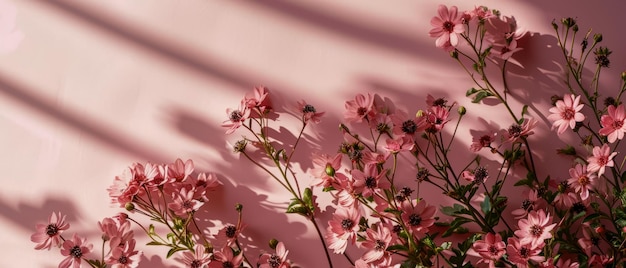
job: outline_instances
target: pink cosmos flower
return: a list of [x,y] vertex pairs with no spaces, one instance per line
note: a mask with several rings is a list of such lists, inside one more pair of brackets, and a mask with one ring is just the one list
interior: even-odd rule
[[514,124],[509,127],[505,133],[506,138],[505,142],[518,142],[523,139],[535,133],[533,130],[536,125],[537,121],[533,118],[526,118],[521,125],[517,124]]
[[385,154],[373,153],[369,151],[363,151],[363,153],[362,160],[364,165],[371,164],[377,165],[378,164],[383,164],[387,161],[389,154]]
[[490,9],[484,6],[480,6],[476,7],[472,10],[468,12],[470,14],[471,18],[472,19],[483,20],[492,18],[496,17]]
[[395,154],[404,151],[410,151],[414,148],[415,144],[412,138],[407,136],[403,136],[396,139],[386,139],[386,143],[385,147],[384,147],[386,151],[385,158],[388,158],[391,154]]
[[85,244],[86,240],[74,234],[71,239],[65,240],[63,243],[61,251],[62,256],[66,256],[66,258],[59,264],[58,268],[68,268],[70,267],[77,268],[81,267],[82,258],[87,254],[91,252],[92,248],[92,244]]
[[229,247],[223,247],[220,251],[214,252],[213,259],[209,264],[208,268],[212,268],[235,267],[240,267],[243,261],[243,254],[241,253],[234,257],[233,250]]
[[474,136],[472,139],[472,143],[470,146],[470,150],[473,152],[477,152],[484,148],[491,146],[491,144],[495,139],[495,133],[487,133],[480,136]]
[[518,238],[514,237],[510,237],[507,241],[507,253],[509,260],[519,268],[528,268],[528,261],[542,262],[544,259],[544,257],[539,255],[541,252],[541,248],[537,248],[533,247],[528,243],[521,243]]
[[186,180],[189,175],[194,172],[194,162],[190,159],[184,162],[179,158],[173,163],[167,165],[166,174],[167,177],[177,182],[181,182]]
[[406,201],[402,203],[401,208],[402,212],[401,217],[404,222],[406,226],[414,237],[419,238],[424,234],[428,232],[430,226],[431,226],[435,223],[434,215],[436,211],[436,208],[427,204],[424,200],[417,201],[416,199],[412,201]]
[[398,110],[398,112],[391,116],[391,120],[393,125],[393,129],[392,131],[394,135],[401,136],[412,137],[418,130],[418,119],[414,116],[408,116],[403,110]]
[[476,241],[471,247],[479,254],[482,259],[476,263],[487,263],[490,268],[495,268],[495,262],[497,261],[504,255],[506,246],[499,233],[487,233],[484,238],[484,239]]
[[605,171],[606,167],[614,167],[614,161],[612,160],[617,153],[618,152],[611,152],[610,148],[607,144],[603,144],[602,147],[595,146],[593,149],[593,155],[587,159],[588,164],[587,169],[588,172],[598,172],[598,176],[602,176]]
[[601,124],[603,128],[599,130],[599,135],[607,136],[609,143],[612,143],[623,138],[626,131],[626,126],[625,122],[626,118],[626,112],[623,105],[620,104],[618,107],[612,105],[608,106],[608,114],[602,115],[601,120]]
[[573,94],[570,95],[566,94],[563,99],[556,102],[556,106],[549,109],[551,113],[547,118],[553,121],[552,129],[558,129],[556,133],[560,134],[564,133],[567,127],[574,129],[576,125],[576,122],[582,122],[586,117],[579,111],[585,106],[582,104],[580,104],[580,96],[576,96]]
[[382,189],[387,189],[392,185],[386,180],[380,180],[385,175],[386,169],[379,172],[376,165],[371,165],[371,164],[364,167],[363,171],[354,168],[351,172],[354,181],[353,185],[355,189],[355,194],[361,193],[363,197],[369,197],[373,196],[376,192]]
[[313,169],[312,167],[311,173],[314,177],[314,179],[311,183],[312,186],[319,186],[328,187],[332,185],[335,181],[334,177],[341,166],[342,154],[339,153],[333,156],[325,154],[318,153],[314,153],[312,157]]
[[432,106],[427,110],[425,111],[423,115],[417,118],[418,131],[425,131],[429,133],[436,133],[440,131],[445,125],[448,121],[449,112],[447,108],[440,106]]
[[246,226],[244,223],[240,223],[239,225],[227,224],[221,229],[219,230],[217,235],[215,235],[215,244],[219,246],[224,247],[232,245],[238,238],[241,233]]
[[319,119],[324,115],[325,112],[317,112],[316,108],[313,105],[307,104],[307,102],[303,100],[297,102],[298,106],[297,104],[298,111],[302,116],[302,120],[305,124],[309,122],[318,123],[322,120]]
[[524,191],[523,195],[527,197],[527,198],[523,200],[520,208],[516,209],[511,212],[515,219],[519,219],[524,218],[528,215],[529,212],[541,209],[545,207],[547,203],[544,199],[539,197],[537,190],[531,189]]
[[377,229],[371,228],[367,229],[366,233],[367,239],[361,244],[364,248],[368,250],[361,258],[364,262],[371,263],[380,260],[386,257],[390,257],[390,254],[387,254],[386,248],[390,246],[392,239],[391,231],[385,226],[381,226],[379,225]]
[[168,204],[168,208],[172,210],[175,214],[183,218],[187,218],[188,214],[197,211],[204,203],[204,202],[194,199],[195,190],[188,190],[183,187],[178,192],[174,192],[172,198],[173,202]]
[[578,164],[573,168],[569,169],[570,178],[568,180],[569,185],[580,195],[583,200],[587,199],[589,196],[589,191],[594,187],[594,183],[596,175],[587,171],[587,165]]
[[282,242],[279,242],[276,247],[276,252],[271,254],[267,253],[264,254],[260,257],[259,262],[260,265],[259,268],[290,268],[291,266],[286,258],[289,251],[287,250]]
[[355,244],[357,233],[359,230],[359,222],[361,215],[357,209],[353,207],[351,208],[339,207],[333,214],[332,220],[328,222],[328,231],[326,237],[329,243],[328,248],[333,249],[336,254],[342,254],[346,249],[348,242]]
[[465,30],[461,16],[459,16],[457,7],[453,6],[449,8],[444,5],[439,5],[438,10],[438,17],[433,17],[431,20],[431,24],[434,28],[429,33],[430,37],[434,37],[437,38],[435,43],[437,47],[444,48],[449,41],[449,46],[456,47],[459,43],[460,36]]
[[370,93],[366,95],[360,94],[356,95],[355,100],[346,101],[345,106],[346,110],[344,114],[345,119],[349,122],[355,122],[359,123],[364,120],[369,120],[369,117],[373,116],[374,111],[373,106],[374,99]]
[[112,205],[117,204],[123,208],[127,203],[132,202],[135,196],[141,192],[141,188],[138,184],[134,179],[134,173],[135,171],[131,168],[127,168],[122,175],[116,176],[113,183],[107,190],[111,199]]
[[234,109],[228,108],[226,112],[228,116],[228,120],[227,120],[222,123],[222,127],[228,128],[225,133],[227,134],[231,134],[241,126],[242,126],[245,121],[250,117],[250,110],[243,102],[238,109]]
[[531,247],[543,247],[545,239],[548,239],[552,237],[551,231],[556,225],[556,223],[549,224],[553,221],[552,220],[549,213],[545,214],[544,210],[539,210],[535,211],[531,211],[528,215],[528,219],[522,219],[518,222],[518,226],[520,230],[515,231],[515,235],[520,239],[520,243],[525,244],[530,244]]
[[142,253],[139,251],[135,250],[135,240],[130,240],[121,247],[112,247],[111,253],[109,257],[106,261],[106,264],[109,264],[111,268],[136,268],[140,262],[140,258]]
[[207,253],[205,246],[198,244],[194,247],[194,251],[186,251],[182,252],[182,257],[175,259],[186,265],[183,267],[190,268],[194,268],[205,267],[210,261],[211,254]]
[[35,247],[36,250],[47,249],[49,250],[53,245],[56,246],[60,245],[61,241],[61,234],[71,226],[67,223],[65,221],[66,216],[61,214],[60,212],[56,213],[53,212],[49,217],[47,224],[36,224],[36,233],[31,235],[31,241],[38,244]]

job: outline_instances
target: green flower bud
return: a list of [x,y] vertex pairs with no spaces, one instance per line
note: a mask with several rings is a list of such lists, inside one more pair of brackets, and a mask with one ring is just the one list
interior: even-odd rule
[[241,212],[243,208],[243,205],[239,203],[236,203],[235,207],[236,211]]
[[325,172],[328,176],[333,177],[334,177],[335,173],[335,169],[331,166],[333,165],[327,164],[325,168]]
[[279,242],[279,241],[275,239],[271,239],[269,242],[269,244],[270,248],[275,249],[276,249],[276,247]]
[[595,42],[599,43],[600,42],[604,39],[603,38],[602,34],[594,34],[594,38],[593,36]]
[[461,116],[466,114],[466,108],[463,106],[461,106],[458,108],[458,112]]
[[125,209],[128,211],[133,211],[135,208],[134,204],[131,202],[129,202],[125,204]]

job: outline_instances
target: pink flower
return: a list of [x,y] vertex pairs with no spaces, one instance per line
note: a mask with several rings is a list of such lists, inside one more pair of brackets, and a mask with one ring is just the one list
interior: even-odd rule
[[386,144],[384,148],[388,152],[385,154],[385,158],[388,158],[391,154],[395,154],[400,152],[403,151],[411,151],[414,147],[415,143],[411,137],[403,136],[396,139],[386,139]]
[[62,246],[61,253],[64,256],[68,256],[57,266],[60,268],[68,268],[70,267],[77,268],[81,267],[81,262],[83,257],[87,254],[91,252],[92,248],[92,244],[85,244],[86,240],[74,234],[71,239],[65,240]]
[[432,106],[427,110],[422,115],[417,118],[417,123],[418,131],[425,131],[429,133],[436,133],[440,131],[445,125],[448,121],[449,112],[446,107],[438,106]]
[[312,159],[313,164],[313,168],[311,172],[315,179],[310,184],[314,186],[319,186],[328,187],[332,185],[335,181],[334,177],[341,166],[342,154],[339,153],[333,156],[330,156],[326,154],[314,153]]
[[166,176],[171,179],[177,182],[181,182],[187,179],[187,178],[194,170],[194,165],[192,160],[190,159],[184,162],[179,158],[173,163],[167,165]]
[[472,144],[470,146],[470,150],[473,152],[477,152],[481,150],[483,148],[490,147],[492,142],[495,140],[495,134],[493,133],[488,133],[480,136],[474,136],[472,140]]
[[374,111],[373,107],[374,99],[369,92],[366,96],[362,94],[357,94],[354,100],[346,101],[345,106],[346,110],[344,114],[345,119],[349,122],[357,122],[359,123],[363,121],[363,119],[368,120],[370,116],[372,116]]
[[542,209],[537,211],[531,211],[528,215],[528,219],[521,219],[518,223],[520,230],[515,231],[515,235],[520,239],[520,243],[525,244],[530,244],[531,247],[543,247],[545,238],[546,239],[552,238],[552,234],[550,232],[556,225],[556,223],[549,224],[553,221],[552,220],[549,213],[547,215]]
[[238,238],[238,237],[246,226],[245,224],[241,223],[240,224],[236,226],[232,224],[228,224],[218,231],[218,233],[215,237],[215,244],[224,247],[232,245]]
[[53,245],[56,246],[60,245],[61,241],[61,234],[71,226],[67,223],[65,221],[66,216],[61,214],[60,212],[56,213],[53,212],[48,219],[48,224],[36,224],[36,233],[31,235],[31,241],[38,244],[35,247],[36,250],[47,249],[49,250]]
[[214,252],[213,259],[209,264],[209,268],[213,268],[234,267],[240,267],[243,261],[243,254],[241,253],[234,257],[233,250],[229,247],[223,247],[220,251]]
[[471,171],[463,171],[461,175],[464,179],[470,182],[483,183],[489,178],[488,170],[484,167],[477,167],[475,170]]
[[594,182],[596,175],[591,173],[587,171],[587,166],[585,165],[578,164],[573,168],[569,169],[570,178],[568,180],[570,187],[573,187],[576,192],[578,192],[583,200],[589,198],[589,192],[593,187]]
[[348,242],[354,245],[357,233],[359,230],[359,221],[361,216],[358,210],[353,207],[351,208],[339,207],[333,214],[332,220],[328,222],[328,231],[326,237],[329,243],[328,248],[333,249],[336,254],[340,254],[345,251]]
[[434,28],[429,32],[430,37],[434,37],[437,38],[435,43],[437,47],[444,48],[449,41],[449,46],[456,47],[459,42],[460,36],[465,30],[461,17],[459,16],[457,7],[455,6],[448,8],[444,5],[439,5],[438,9],[439,17],[433,17],[430,22]]
[[499,233],[487,233],[483,240],[479,240],[475,242],[471,247],[479,254],[482,259],[477,262],[480,263],[488,263],[490,268],[495,268],[495,262],[501,258],[504,255],[506,246]]
[[320,122],[320,118],[324,115],[325,112],[317,112],[316,108],[313,105],[307,104],[307,102],[303,100],[299,101],[298,102],[298,110],[301,115],[302,113],[302,120],[305,124],[309,122],[318,123]]
[[394,114],[391,118],[393,125],[393,134],[400,136],[412,137],[418,130],[418,122],[416,117],[414,116],[409,117],[404,111],[398,109],[398,112]]
[[243,102],[238,109],[234,109],[228,108],[226,112],[228,116],[228,120],[227,120],[222,123],[222,127],[228,128],[225,133],[227,134],[231,134],[241,126],[242,126],[245,121],[250,117],[250,110]]
[[538,256],[542,249],[533,247],[528,243],[521,243],[518,238],[514,237],[510,237],[507,241],[507,253],[509,260],[519,268],[527,268],[530,260],[537,262],[541,262],[544,260],[544,256]]
[[376,165],[369,164],[364,167],[363,171],[354,168],[351,172],[354,181],[353,185],[357,194],[361,193],[363,197],[370,197],[374,195],[380,189],[388,189],[390,185],[389,181],[380,179],[385,175],[386,169],[379,172]]
[[436,211],[436,208],[427,204],[424,200],[416,201],[418,200],[413,200],[412,202],[410,201],[403,202],[401,208],[402,212],[401,217],[404,222],[406,226],[414,237],[419,238],[424,234],[428,232],[430,226],[431,226],[435,223],[434,215]]
[[371,263],[380,260],[386,257],[390,257],[386,250],[390,245],[392,240],[392,236],[390,231],[387,227],[383,226],[378,226],[375,231],[373,227],[366,230],[367,239],[361,245],[368,250],[361,258],[364,262]]
[[521,125],[517,124],[514,124],[509,127],[505,133],[506,137],[506,142],[517,142],[528,137],[530,135],[534,134],[533,130],[537,122],[534,118],[526,118]]
[[210,261],[211,256],[206,250],[204,246],[200,244],[198,244],[194,247],[194,251],[186,251],[182,252],[182,257],[176,259],[184,264],[186,268],[194,268],[205,267]]
[[116,176],[113,183],[107,190],[111,199],[112,204],[117,204],[123,208],[127,203],[132,202],[135,196],[141,193],[141,188],[138,183],[134,179],[134,175],[135,171],[131,168],[127,168],[122,175]]
[[623,105],[620,104],[618,107],[612,105],[608,106],[608,114],[602,115],[601,120],[601,124],[603,128],[599,130],[599,135],[607,136],[609,143],[612,143],[623,138],[626,131],[626,125],[624,121],[626,120],[626,112]]
[[112,247],[111,253],[109,257],[106,261],[106,264],[109,264],[111,268],[136,268],[140,262],[141,252],[136,250],[135,249],[135,240],[130,240],[121,247]]
[[470,15],[472,20],[473,19],[483,20],[491,18],[496,17],[490,9],[484,6],[479,6],[477,7],[476,7],[472,10],[468,12]]
[[287,250],[282,242],[279,242],[276,247],[276,253],[271,254],[267,253],[264,254],[260,257],[259,262],[260,265],[259,268],[290,268],[291,266],[287,260],[286,257],[289,251]]
[[168,204],[168,208],[172,210],[175,214],[185,219],[188,215],[188,213],[192,213],[198,210],[204,203],[204,202],[194,199],[195,190],[188,190],[183,187],[178,192],[174,192],[172,198],[173,202]]
[[269,97],[269,92],[267,88],[263,86],[256,86],[251,94],[247,93],[242,102],[247,109],[256,111],[253,117],[263,116],[269,113],[273,109],[271,101]]
[[576,122],[582,122],[586,117],[579,111],[585,106],[582,104],[580,104],[580,96],[576,96],[573,94],[570,95],[566,94],[563,99],[556,102],[556,106],[549,109],[551,113],[548,117],[548,119],[553,120],[553,129],[558,128],[557,133],[560,134],[564,133],[567,127],[574,129],[576,125]]
[[598,176],[602,176],[604,172],[606,167],[614,167],[614,161],[612,160],[617,153],[618,152],[612,152],[607,144],[603,144],[602,147],[595,146],[593,149],[593,155],[587,159],[588,164],[587,169],[588,172],[598,172]]
[[533,189],[529,189],[531,190],[524,191],[524,195],[528,197],[523,200],[520,208],[516,209],[511,212],[515,219],[519,219],[524,218],[528,215],[529,212],[541,209],[548,203],[543,199],[538,196],[537,190]]

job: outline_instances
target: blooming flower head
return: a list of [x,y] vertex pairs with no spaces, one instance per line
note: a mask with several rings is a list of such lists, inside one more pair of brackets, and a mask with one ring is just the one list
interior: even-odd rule
[[286,258],[289,252],[281,241],[276,246],[276,253],[266,253],[261,256],[259,260],[259,264],[260,264],[259,268],[290,268],[291,266],[289,262]]
[[427,109],[429,110],[424,111],[422,115],[417,118],[418,131],[425,131],[429,133],[436,133],[443,129],[443,128],[448,121],[449,112],[447,108],[440,106],[432,106]]
[[354,245],[357,233],[359,230],[359,222],[361,215],[357,209],[353,207],[349,208],[343,207],[339,207],[334,213],[332,219],[328,223],[328,232],[326,236],[329,243],[328,248],[333,249],[335,253],[342,253],[345,251],[348,242]]
[[506,142],[512,142],[512,143],[520,141],[520,139],[523,139],[535,133],[533,130],[537,122],[534,118],[528,118],[523,121],[521,125],[519,124],[513,124],[506,130],[505,134],[506,138]]
[[272,109],[272,105],[267,87],[263,86],[256,86],[251,93],[246,94],[242,101],[242,103],[245,107],[251,111],[255,113],[250,115],[256,118],[267,115]]
[[174,192],[172,197],[174,202],[168,204],[168,208],[172,210],[175,214],[183,218],[186,218],[188,214],[196,211],[205,203],[201,201],[194,198],[195,190],[187,190],[184,186],[178,192]]
[[302,100],[297,102],[298,113],[302,115],[302,119],[305,124],[309,122],[318,123],[320,122],[320,118],[324,115],[325,112],[318,112],[314,106],[309,104],[306,101]]
[[385,180],[381,180],[387,170],[383,170],[379,173],[376,165],[369,164],[364,167],[363,172],[357,169],[353,169],[351,173],[353,177],[354,181],[354,185],[356,193],[361,193],[365,197],[369,197],[373,196],[375,192],[380,191],[380,189],[388,189],[390,185],[389,181]]
[[518,223],[520,230],[515,231],[515,235],[520,239],[520,243],[525,244],[529,243],[531,247],[543,247],[544,240],[552,237],[552,234],[549,232],[556,226],[556,222],[551,224],[552,220],[549,213],[545,214],[544,210],[539,210],[535,211],[531,211],[528,215],[528,219],[521,219]]
[[92,244],[86,244],[86,240],[74,234],[71,239],[65,240],[62,245],[61,254],[67,257],[57,266],[60,268],[68,268],[70,267],[77,268],[81,267],[81,263],[83,258],[86,254],[90,253],[92,249]]
[[332,156],[330,155],[318,153],[314,153],[312,157],[313,168],[310,173],[314,176],[314,180],[310,184],[314,186],[319,186],[328,187],[332,185],[334,181],[334,178],[341,166],[342,154],[339,153]]
[[474,136],[472,139],[472,143],[470,146],[470,150],[473,152],[477,152],[484,148],[490,147],[492,142],[495,140],[495,133],[485,133],[479,136]]
[[239,225],[227,224],[221,229],[220,229],[215,237],[215,243],[219,246],[225,247],[228,246],[232,245],[239,236],[243,230],[246,226],[245,224],[241,223]]
[[430,226],[431,226],[435,223],[434,215],[436,211],[436,208],[427,204],[424,200],[416,201],[418,200],[409,201],[403,202],[401,207],[402,211],[401,217],[404,222],[406,226],[414,237],[419,238],[424,234],[428,232]]
[[36,233],[31,235],[31,241],[38,244],[34,248],[38,250],[45,249],[50,249],[53,245],[56,246],[60,245],[61,241],[61,234],[71,226],[67,223],[65,221],[66,216],[61,214],[60,212],[56,213],[53,212],[48,219],[48,224],[40,224],[42,223],[36,225]]
[[490,268],[495,267],[495,262],[503,256],[506,251],[506,246],[499,233],[487,233],[484,238],[484,239],[476,241],[471,247],[479,254],[482,259],[477,262],[480,263],[488,263]]
[[537,210],[544,208],[547,203],[543,198],[539,197],[537,190],[533,189],[525,191],[523,195],[527,197],[522,201],[520,208],[516,209],[511,212],[515,219],[519,219],[524,218],[528,215],[529,212]]
[[377,228],[368,228],[366,232],[367,238],[361,245],[368,250],[361,258],[363,260],[368,263],[371,263],[382,259],[389,256],[386,250],[388,246],[390,246],[392,239],[391,231],[384,225],[378,225]]
[[544,257],[539,255],[541,252],[541,248],[532,247],[529,243],[522,243],[518,238],[514,237],[510,237],[507,241],[507,253],[509,260],[519,268],[528,268],[528,261],[542,262],[544,259]]
[[587,165],[582,164],[578,164],[573,168],[569,169],[570,178],[568,180],[569,185],[578,193],[579,193],[582,199],[587,199],[589,196],[589,191],[594,187],[594,183],[596,175],[592,173],[587,171]]
[[559,134],[563,134],[568,127],[574,129],[576,125],[576,122],[582,122],[586,117],[579,111],[585,106],[582,104],[580,104],[580,96],[576,96],[573,94],[566,94],[562,100],[558,100],[555,105],[556,106],[549,109],[551,113],[547,118],[553,121],[552,129],[558,129],[557,132]]
[[192,160],[190,159],[184,162],[179,158],[174,161],[176,162],[167,165],[166,173],[168,178],[172,179],[178,182],[181,182],[187,179],[190,174],[194,172],[194,164]]
[[213,259],[209,264],[209,268],[240,267],[243,261],[243,255],[241,253],[234,257],[233,251],[230,247],[226,246],[228,247],[223,247],[220,251],[214,252]]
[[205,246],[198,244],[194,247],[194,251],[186,251],[182,252],[182,257],[177,259],[179,261],[185,265],[184,268],[196,268],[205,267],[210,261],[211,254],[207,253]]
[[113,247],[110,255],[106,262],[112,268],[135,268],[138,266],[142,252],[135,250],[135,240],[130,240],[121,247]]
[[596,146],[593,149],[593,156],[590,156],[587,160],[588,164],[587,169],[588,172],[598,172],[598,176],[603,176],[606,167],[613,167],[614,163],[613,159],[617,152],[611,152],[610,148],[607,144],[603,144],[602,147]]
[[360,94],[356,95],[355,100],[346,101],[345,106],[346,110],[344,115],[346,120],[349,122],[362,122],[364,119],[367,120],[372,116],[375,111],[373,108],[374,98],[369,92],[367,95]]
[[250,110],[243,102],[238,109],[227,108],[226,112],[229,120],[225,120],[222,124],[222,128],[223,127],[227,128],[225,134],[231,134],[241,126],[242,126],[245,121],[250,117]]
[[465,30],[462,19],[458,12],[458,9],[455,5],[449,8],[444,5],[439,5],[438,10],[438,16],[433,17],[430,22],[434,28],[429,32],[430,37],[434,37],[437,38],[435,43],[437,47],[444,48],[448,44],[449,46],[456,47],[459,43],[460,36]]
[[626,118],[626,112],[623,105],[620,105],[616,107],[612,105],[608,106],[608,114],[602,115],[601,119],[601,123],[602,127],[599,131],[599,135],[607,136],[609,143],[612,143],[623,138],[626,131],[626,126],[625,122]]

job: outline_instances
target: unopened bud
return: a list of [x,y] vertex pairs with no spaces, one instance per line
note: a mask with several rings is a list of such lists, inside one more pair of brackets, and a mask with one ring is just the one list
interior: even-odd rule
[[238,202],[235,206],[236,211],[241,212],[243,208],[243,205],[239,203]]
[[325,172],[328,176],[333,177],[334,177],[335,173],[335,169],[331,166],[333,165],[327,164],[325,168]]
[[558,30],[558,25],[554,19],[553,18],[551,25],[552,23],[553,28],[556,30]]
[[621,73],[621,77],[624,82],[626,82],[626,71],[625,71]]
[[271,239],[269,242],[269,244],[270,248],[275,249],[276,249],[276,247],[279,242],[279,241],[275,239]]
[[463,106],[461,106],[458,108],[458,112],[461,116],[466,114],[466,112],[467,112],[465,107]]
[[458,59],[458,52],[459,51],[455,50],[451,52],[450,51],[450,56],[455,59]]
[[575,25],[574,25],[572,29],[573,29],[574,32],[578,32],[579,28],[577,24]]
[[125,204],[125,208],[127,211],[131,211],[132,212],[135,208],[134,204],[131,202],[129,202]]
[[423,116],[425,112],[422,110],[418,110],[416,113],[416,117],[422,117]]
[[602,34],[594,34],[594,38],[593,36],[595,42],[598,43],[602,41],[603,39],[603,38]]

